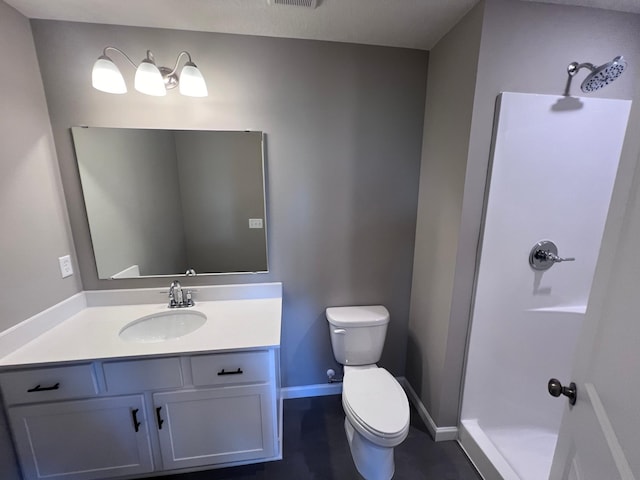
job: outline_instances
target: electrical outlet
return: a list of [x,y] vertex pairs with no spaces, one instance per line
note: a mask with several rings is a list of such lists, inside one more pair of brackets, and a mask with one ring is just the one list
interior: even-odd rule
[[250,218],[249,221],[249,228],[252,229],[262,229],[263,227],[263,220],[260,218]]
[[60,271],[63,279],[70,276],[73,275],[73,269],[70,255],[65,255],[67,256],[59,257],[59,261]]

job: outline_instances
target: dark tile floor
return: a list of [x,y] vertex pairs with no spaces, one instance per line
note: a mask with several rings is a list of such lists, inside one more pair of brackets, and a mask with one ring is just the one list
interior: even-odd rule
[[[343,426],[344,418],[340,395],[328,396],[285,400],[284,405],[284,431],[283,460],[259,464],[160,477],[164,480],[308,480],[361,480],[353,464]],[[411,427],[407,439],[395,449],[395,480],[482,480],[456,442],[433,442],[416,411],[411,407]]]

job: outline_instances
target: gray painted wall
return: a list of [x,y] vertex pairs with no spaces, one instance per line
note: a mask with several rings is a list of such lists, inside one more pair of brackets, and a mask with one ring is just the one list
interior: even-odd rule
[[[80,281],[77,274],[66,279],[60,277],[58,257],[73,252],[65,205],[62,195],[56,158],[42,83],[29,23],[27,19],[3,2],[0,2],[0,56],[7,67],[0,77],[0,103],[4,112],[0,117],[0,169],[0,224],[3,230],[0,240],[0,332],[80,291]],[[18,480],[19,476],[4,415],[0,415],[0,477],[4,480]]]
[[[392,318],[381,363],[396,375],[404,374],[407,331],[428,52],[412,50],[322,42],[34,20],[32,26],[44,83],[74,238],[81,265],[84,289],[165,286],[166,279],[102,281],[97,279],[69,132],[71,125],[233,130],[260,130],[266,132],[267,196],[270,274],[191,278],[188,284],[282,281],[284,285],[282,337],[282,379],[285,386],[326,382],[326,368],[335,367],[324,312],[326,306],[381,303],[389,308]],[[104,46],[114,44],[138,59],[152,48],[159,63],[172,63],[180,50],[189,50],[207,80],[210,94],[206,99],[182,97],[175,91],[162,98],[145,96],[132,90],[133,69],[115,55],[131,90],[127,95],[111,95],[92,89],[89,78],[92,65]]]
[[149,275],[161,272],[182,272],[186,270],[187,260],[184,231],[181,225],[177,229],[171,219],[181,219],[181,205],[175,201],[180,198],[176,157],[176,144],[173,134],[158,130],[77,128],[73,129],[73,141],[77,155],[86,209],[91,212],[90,224],[92,245],[96,253],[98,274],[102,278],[107,278],[133,265],[139,265],[141,275]]
[[449,355],[448,344],[452,295],[463,198],[475,86],[484,8],[483,4],[478,4],[430,52],[427,96],[425,111],[420,188],[412,289],[406,373],[407,378],[437,423],[451,405],[457,405],[457,396],[445,396],[448,372],[461,370],[464,345],[458,356]]
[[66,279],[61,279],[58,261],[59,256],[73,253],[73,246],[69,232],[67,213],[60,185],[60,180],[45,98],[29,23],[22,15],[0,1],[0,58],[10,66],[0,77],[0,101],[4,113],[0,117],[0,159],[2,171],[0,178],[0,223],[3,227],[3,233],[0,237],[0,270],[3,274],[0,290],[0,331],[7,329],[34,314],[80,291],[80,280],[77,274]]
[[262,137],[261,132],[217,132],[214,137],[196,132],[175,132],[176,152],[180,160],[179,179],[182,202],[182,218],[186,240],[187,266],[195,268],[199,272],[267,271],[267,255],[265,229],[249,229],[249,218],[259,218],[264,220],[265,204],[263,192]]
[[[422,368],[430,368],[436,372],[428,378],[440,378],[430,384],[428,389],[422,384],[422,399],[433,411],[433,418],[440,427],[457,424],[462,372],[460,361],[464,355],[473,286],[478,239],[480,233],[484,195],[489,158],[495,101],[501,91],[552,94],[563,94],[566,81],[566,67],[571,61],[604,63],[620,53],[629,59],[629,69],[621,78],[607,88],[597,92],[592,96],[610,98],[635,98],[631,119],[619,170],[617,195],[623,195],[640,150],[640,138],[636,133],[640,125],[638,118],[639,98],[633,96],[640,66],[640,16],[603,10],[504,0],[486,0],[474,98],[463,194],[461,219],[457,237],[449,239],[456,244],[455,262],[442,272],[443,278],[453,278],[449,309],[445,309],[436,317],[411,318],[411,331],[427,330],[434,335],[429,344],[447,345],[444,350],[428,351],[425,339],[419,346],[425,354],[421,368],[411,356],[408,361],[407,372],[415,372]],[[441,208],[418,221],[435,225]],[[587,73],[580,72],[570,92],[580,96],[579,84]],[[430,61],[430,71],[438,71],[434,63]],[[452,183],[453,190],[460,186],[457,181]],[[419,293],[414,284],[413,297]]]

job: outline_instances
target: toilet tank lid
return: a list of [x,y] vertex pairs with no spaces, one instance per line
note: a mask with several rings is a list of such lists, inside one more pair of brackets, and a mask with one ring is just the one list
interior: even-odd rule
[[335,307],[330,307],[326,309],[326,315],[327,319],[331,325],[341,327],[362,327],[379,325],[383,325],[389,323],[389,312],[384,306],[378,305],[373,306],[357,306]]

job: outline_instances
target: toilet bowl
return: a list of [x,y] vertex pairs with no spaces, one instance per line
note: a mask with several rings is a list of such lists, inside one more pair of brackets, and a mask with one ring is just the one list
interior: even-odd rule
[[327,309],[327,318],[329,322],[333,350],[337,361],[344,365],[342,403],[345,414],[345,429],[352,457],[359,473],[367,480],[390,480],[395,472],[393,449],[406,438],[409,430],[409,405],[405,392],[395,378],[385,368],[379,368],[376,364],[381,354],[389,318],[389,314],[385,307],[378,306],[368,307],[335,307]]
[[342,403],[345,414],[345,429],[353,460],[359,473],[367,480],[388,480],[392,478],[395,470],[392,450],[406,439],[409,429],[409,407],[407,398],[402,388],[393,376],[386,369],[374,367],[374,368],[345,367],[345,373],[343,385]]

